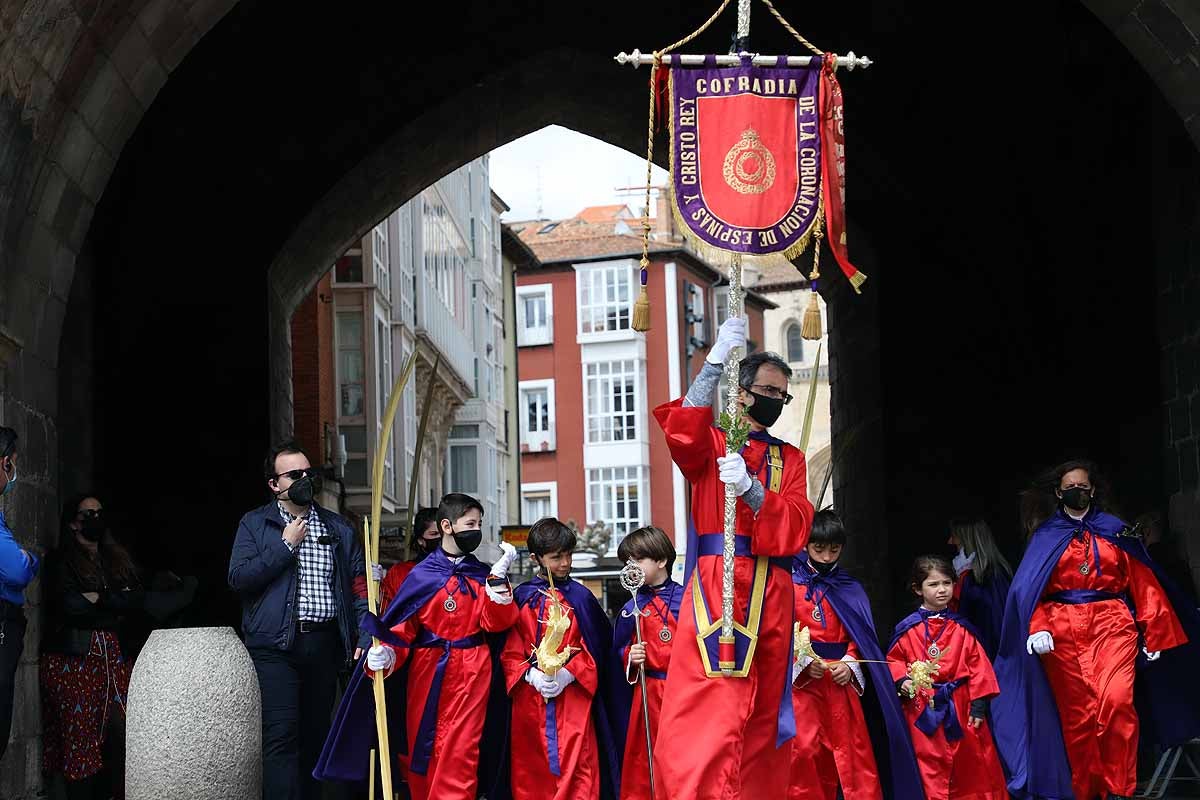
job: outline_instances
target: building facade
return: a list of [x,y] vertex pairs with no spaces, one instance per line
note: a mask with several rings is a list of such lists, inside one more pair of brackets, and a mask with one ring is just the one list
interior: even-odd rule
[[[638,264],[642,250],[638,221],[625,206],[588,208],[571,220],[512,223],[513,230],[538,259],[516,270],[516,339],[520,355],[518,397],[521,466],[521,521],[526,524],[548,515],[576,522],[581,529],[599,521],[611,530],[605,556],[612,558],[622,537],[642,525],[656,524],[673,537],[681,554],[685,547],[688,510],[688,486],[673,464],[651,410],[683,394],[703,363],[728,298],[722,273],[664,229],[651,241],[649,294],[652,308],[651,329],[643,335],[631,330],[632,307],[638,291]],[[761,347],[764,340],[763,312],[774,305],[753,293],[747,296],[750,348]]]
[[[505,417],[506,384],[515,380],[515,367],[505,356],[511,349],[505,318],[509,301],[500,249],[500,215],[506,206],[490,191],[486,155],[450,173],[378,223],[358,244],[347,250],[292,318],[292,341],[307,343],[293,362],[296,433],[303,443],[329,466],[336,478],[326,489],[325,503],[357,516],[370,510],[371,478],[385,407],[394,384],[411,356],[416,366],[403,392],[388,447],[382,452],[384,533],[408,526],[410,489],[415,485],[415,506],[434,506],[447,491],[462,491],[477,497],[484,506],[484,544],[478,553],[484,560],[498,556],[499,528],[509,520],[509,494],[518,485]],[[418,443],[418,432],[428,400],[429,408],[425,437]]]

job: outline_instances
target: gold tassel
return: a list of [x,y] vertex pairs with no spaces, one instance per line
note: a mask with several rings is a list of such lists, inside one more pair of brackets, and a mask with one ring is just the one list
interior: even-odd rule
[[633,316],[631,326],[634,331],[641,332],[647,332],[650,328],[650,305],[646,286],[642,286],[638,297],[635,302],[633,310]]
[[817,292],[813,289],[810,293],[810,301],[803,315],[801,329],[801,335],[804,340],[819,341],[822,337],[822,321]]
[[849,277],[849,282],[856,293],[861,294],[860,288],[867,280],[865,273],[859,271]]

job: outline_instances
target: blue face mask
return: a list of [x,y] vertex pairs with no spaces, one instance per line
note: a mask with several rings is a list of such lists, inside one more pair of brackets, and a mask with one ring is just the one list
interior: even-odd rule
[[15,464],[12,464],[12,474],[5,484],[0,490],[0,497],[8,494],[12,491],[17,479],[17,473]]

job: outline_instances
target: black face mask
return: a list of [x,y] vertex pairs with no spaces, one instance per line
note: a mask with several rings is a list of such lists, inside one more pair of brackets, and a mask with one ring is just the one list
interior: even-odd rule
[[1085,489],[1081,487],[1073,487],[1062,492],[1061,499],[1064,505],[1069,508],[1076,511],[1082,511],[1087,509],[1091,503],[1090,489]]
[[98,516],[89,516],[82,520],[80,532],[83,537],[91,542],[95,542],[99,541],[105,531],[107,526],[103,519]]
[[471,553],[479,547],[482,541],[482,530],[478,529],[470,529],[452,533],[456,545],[463,555]]
[[752,405],[746,408],[746,412],[751,419],[768,428],[776,422],[782,413],[784,402],[784,398],[773,398],[753,392],[748,389],[743,390],[755,399]]
[[279,494],[286,494],[288,500],[298,506],[306,507],[311,505],[314,498],[322,489],[322,478],[318,475],[307,475],[292,483],[286,491]]
[[809,563],[817,573],[823,576],[830,574],[837,565],[837,561],[826,563],[810,559]]

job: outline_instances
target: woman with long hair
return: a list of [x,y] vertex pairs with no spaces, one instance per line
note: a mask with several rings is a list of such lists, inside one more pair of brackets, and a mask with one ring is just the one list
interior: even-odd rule
[[952,561],[957,579],[951,608],[956,610],[975,626],[980,641],[990,660],[994,660],[999,643],[1005,603],[1012,576],[1012,569],[996,544],[990,526],[981,518],[958,518],[950,521],[948,544],[958,550]]
[[126,617],[142,608],[145,595],[139,574],[127,550],[115,539],[107,523],[101,502],[93,495],[82,495],[64,507],[58,550],[51,557],[45,596],[48,609],[48,626],[40,666],[43,707],[44,745],[43,772],[63,774],[68,799],[123,798],[125,708],[132,665],[123,655],[117,631]]

